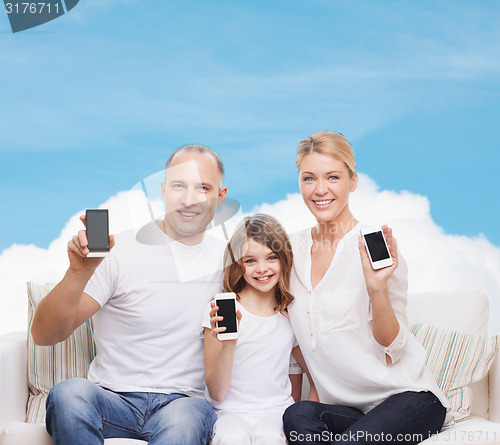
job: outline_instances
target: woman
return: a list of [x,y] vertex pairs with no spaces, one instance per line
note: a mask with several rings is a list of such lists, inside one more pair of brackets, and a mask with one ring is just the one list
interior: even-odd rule
[[317,220],[317,225],[292,237],[294,260],[291,281],[291,290],[296,299],[289,307],[290,320],[315,385],[319,401],[301,401],[289,407],[283,416],[285,432],[290,444],[310,444],[340,442],[370,442],[393,441],[411,444],[420,442],[442,428],[448,402],[424,364],[425,352],[415,338],[408,334],[406,315],[407,269],[405,263],[399,254],[390,228],[383,227],[394,265],[373,271],[359,233],[365,224],[358,222],[349,209],[349,195],[356,190],[358,180],[352,148],[343,135],[321,130],[300,142],[297,153],[297,167],[299,174],[299,188],[306,205]]

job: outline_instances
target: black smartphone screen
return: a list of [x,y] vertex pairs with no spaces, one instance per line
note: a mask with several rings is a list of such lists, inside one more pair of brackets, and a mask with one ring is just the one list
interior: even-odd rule
[[98,252],[109,251],[109,227],[108,210],[105,209],[86,210],[86,232],[88,243],[88,248],[90,252]]
[[233,333],[237,332],[237,328],[236,307],[234,299],[219,299],[221,300],[216,300],[216,304],[219,308],[217,312],[217,315],[224,317],[223,320],[218,322],[218,327],[226,327],[226,330],[222,333]]
[[387,249],[386,245],[384,241],[383,234],[381,231],[370,233],[364,235],[370,256],[371,256],[373,262],[390,258],[390,255]]

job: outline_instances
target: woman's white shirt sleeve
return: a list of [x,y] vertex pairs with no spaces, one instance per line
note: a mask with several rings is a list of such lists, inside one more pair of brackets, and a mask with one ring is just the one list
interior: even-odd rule
[[[399,330],[397,335],[388,347],[384,346],[377,342],[373,335],[372,331],[370,331],[370,339],[373,350],[381,362],[388,366],[390,366],[387,362],[386,355],[391,358],[391,365],[399,361],[405,350],[408,339],[408,325],[406,313],[407,297],[407,265],[404,259],[398,250],[398,266],[389,280],[388,286],[389,290],[389,296],[392,308],[399,323]],[[369,321],[372,322],[371,304],[369,310]]]

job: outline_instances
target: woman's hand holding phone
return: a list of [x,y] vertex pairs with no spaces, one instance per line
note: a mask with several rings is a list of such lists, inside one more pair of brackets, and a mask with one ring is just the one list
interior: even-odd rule
[[385,291],[387,287],[387,281],[397,267],[398,263],[397,243],[392,233],[392,229],[385,224],[382,229],[390,255],[392,259],[392,265],[378,269],[374,269],[370,260],[366,245],[362,235],[359,236],[358,245],[365,279],[368,292],[370,296],[374,295],[379,291]]

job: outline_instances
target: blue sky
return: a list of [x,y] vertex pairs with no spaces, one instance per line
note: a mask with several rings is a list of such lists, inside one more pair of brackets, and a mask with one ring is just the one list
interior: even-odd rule
[[15,243],[32,243],[45,248],[60,232],[69,217],[80,209],[96,207],[118,191],[130,189],[137,181],[161,169],[171,150],[188,143],[202,143],[215,149],[225,161],[230,196],[241,201],[245,211],[262,202],[274,202],[297,191],[294,152],[299,141],[320,128],[342,132],[354,146],[359,171],[367,174],[386,190],[407,190],[429,197],[433,219],[448,233],[472,236],[482,233],[493,243],[500,247],[498,191],[500,91],[500,4],[496,1],[469,2],[459,1],[271,1],[125,1],[84,0],[62,17],[32,30],[12,34],[5,11],[0,11],[0,186],[2,201],[0,251]]

